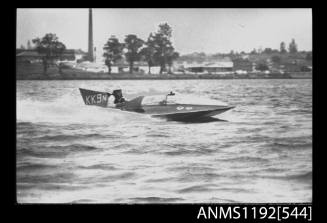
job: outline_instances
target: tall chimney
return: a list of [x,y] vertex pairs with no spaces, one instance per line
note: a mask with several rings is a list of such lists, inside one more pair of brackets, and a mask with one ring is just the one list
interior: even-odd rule
[[89,25],[88,46],[88,57],[89,61],[93,62],[94,61],[93,46],[93,32],[92,15],[92,10],[90,7],[89,12]]

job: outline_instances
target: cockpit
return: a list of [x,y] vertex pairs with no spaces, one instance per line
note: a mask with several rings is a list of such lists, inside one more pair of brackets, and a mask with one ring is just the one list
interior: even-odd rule
[[142,105],[164,105],[171,104],[171,97],[175,96],[176,95],[172,92],[168,93],[170,94],[164,95],[160,95],[144,96],[143,100],[142,101]]

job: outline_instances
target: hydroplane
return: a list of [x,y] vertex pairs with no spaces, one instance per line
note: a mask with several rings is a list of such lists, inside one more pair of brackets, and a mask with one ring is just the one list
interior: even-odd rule
[[[92,105],[107,108],[119,109],[123,111],[135,112],[139,113],[148,114],[154,117],[165,118],[169,120],[189,120],[215,116],[234,108],[234,106],[229,106],[225,103],[214,100],[210,100],[194,103],[194,97],[188,97],[176,94],[172,92],[162,95],[139,96],[127,101],[123,96],[121,88],[113,91],[114,92],[103,92],[79,88],[82,97],[85,105]],[[109,103],[109,98],[114,99],[113,103]]]

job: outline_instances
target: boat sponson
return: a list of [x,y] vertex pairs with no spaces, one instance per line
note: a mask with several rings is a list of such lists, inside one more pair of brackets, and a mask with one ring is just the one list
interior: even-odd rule
[[166,118],[172,120],[179,120],[197,118],[214,116],[223,113],[235,107],[229,106],[222,106],[219,108],[209,110],[195,111],[185,112],[171,113],[165,114],[161,114],[151,115],[154,117],[161,117]]

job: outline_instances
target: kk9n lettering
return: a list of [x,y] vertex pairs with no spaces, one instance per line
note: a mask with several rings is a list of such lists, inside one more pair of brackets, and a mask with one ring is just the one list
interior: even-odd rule
[[97,94],[93,95],[90,95],[85,97],[85,103],[88,105],[99,104],[106,103],[108,98],[108,96],[104,94]]

